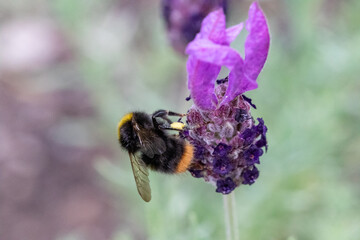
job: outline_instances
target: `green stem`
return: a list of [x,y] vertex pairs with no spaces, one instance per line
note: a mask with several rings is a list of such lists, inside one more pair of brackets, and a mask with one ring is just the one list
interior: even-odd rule
[[237,221],[236,207],[235,196],[234,192],[231,193],[223,196],[224,205],[225,217],[226,235],[226,239],[229,240],[239,240],[238,226]]

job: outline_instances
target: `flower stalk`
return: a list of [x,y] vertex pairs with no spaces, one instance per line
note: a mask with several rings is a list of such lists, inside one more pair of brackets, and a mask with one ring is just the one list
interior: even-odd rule
[[236,207],[235,194],[233,191],[232,193],[223,195],[224,208],[225,216],[226,237],[227,240],[239,240],[238,224],[236,212]]

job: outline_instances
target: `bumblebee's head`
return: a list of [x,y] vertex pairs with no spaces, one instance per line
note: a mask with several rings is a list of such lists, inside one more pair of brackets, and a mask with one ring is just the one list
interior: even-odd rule
[[121,145],[124,148],[129,152],[133,153],[137,151],[139,147],[139,140],[133,128],[132,122],[133,114],[134,113],[128,113],[121,119],[118,125],[118,138]]

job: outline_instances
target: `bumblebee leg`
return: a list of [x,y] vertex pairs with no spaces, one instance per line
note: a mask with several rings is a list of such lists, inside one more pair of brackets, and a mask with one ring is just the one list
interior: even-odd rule
[[[158,110],[152,114],[152,120],[155,128],[170,130],[175,130],[179,131],[183,130],[183,129],[185,125],[184,124],[180,122],[181,118],[186,115],[187,114],[181,114],[170,111],[162,110]],[[167,126],[164,124],[160,125],[156,120],[157,117],[161,118],[166,121],[169,125]],[[174,122],[169,119],[168,116],[178,116],[182,117],[176,122]]]
[[177,122],[181,122],[182,118],[188,114],[183,114],[177,113],[170,111],[168,113],[168,116],[179,116],[180,117],[177,121]]
[[182,129],[180,128],[175,128],[170,125],[171,126],[162,125],[158,125],[158,128],[164,130],[169,130],[182,131]]
[[166,116],[177,116],[181,117],[180,119],[185,116],[187,115],[185,114],[175,113],[175,112],[164,110],[158,110],[152,114],[152,117],[153,119],[157,117],[163,118],[165,120],[170,124],[173,122]]
[[178,116],[183,117],[187,115],[185,114],[175,113],[175,112],[164,110],[159,110],[155,111],[152,115],[155,117],[159,117],[172,116]]
[[186,116],[186,114],[182,114],[173,112],[172,111],[168,111],[168,115],[171,116],[177,116],[182,117]]
[[164,119],[167,123],[171,125],[172,121],[167,117],[167,111],[163,110],[159,110],[155,112],[152,115],[152,119],[154,127],[159,129],[161,128],[159,127],[164,125],[160,125],[157,121],[156,118],[158,117]]
[[156,111],[151,115],[154,117],[160,117],[168,115],[168,111],[164,110],[160,109],[162,110],[158,110]]

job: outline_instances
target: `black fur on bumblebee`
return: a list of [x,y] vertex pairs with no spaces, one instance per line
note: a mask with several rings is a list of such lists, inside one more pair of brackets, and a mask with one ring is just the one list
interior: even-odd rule
[[175,135],[169,135],[165,130],[173,130],[182,131],[185,125],[179,122],[172,122],[168,116],[177,116],[182,117],[186,114],[180,114],[169,111],[159,110],[150,115],[143,112],[134,112],[126,114],[120,121],[118,125],[118,138],[121,145],[124,149],[128,151],[138,191],[142,198],[147,202],[151,200],[151,191],[148,176],[148,168],[168,174],[185,172],[190,165],[193,158],[194,148],[187,141]]

